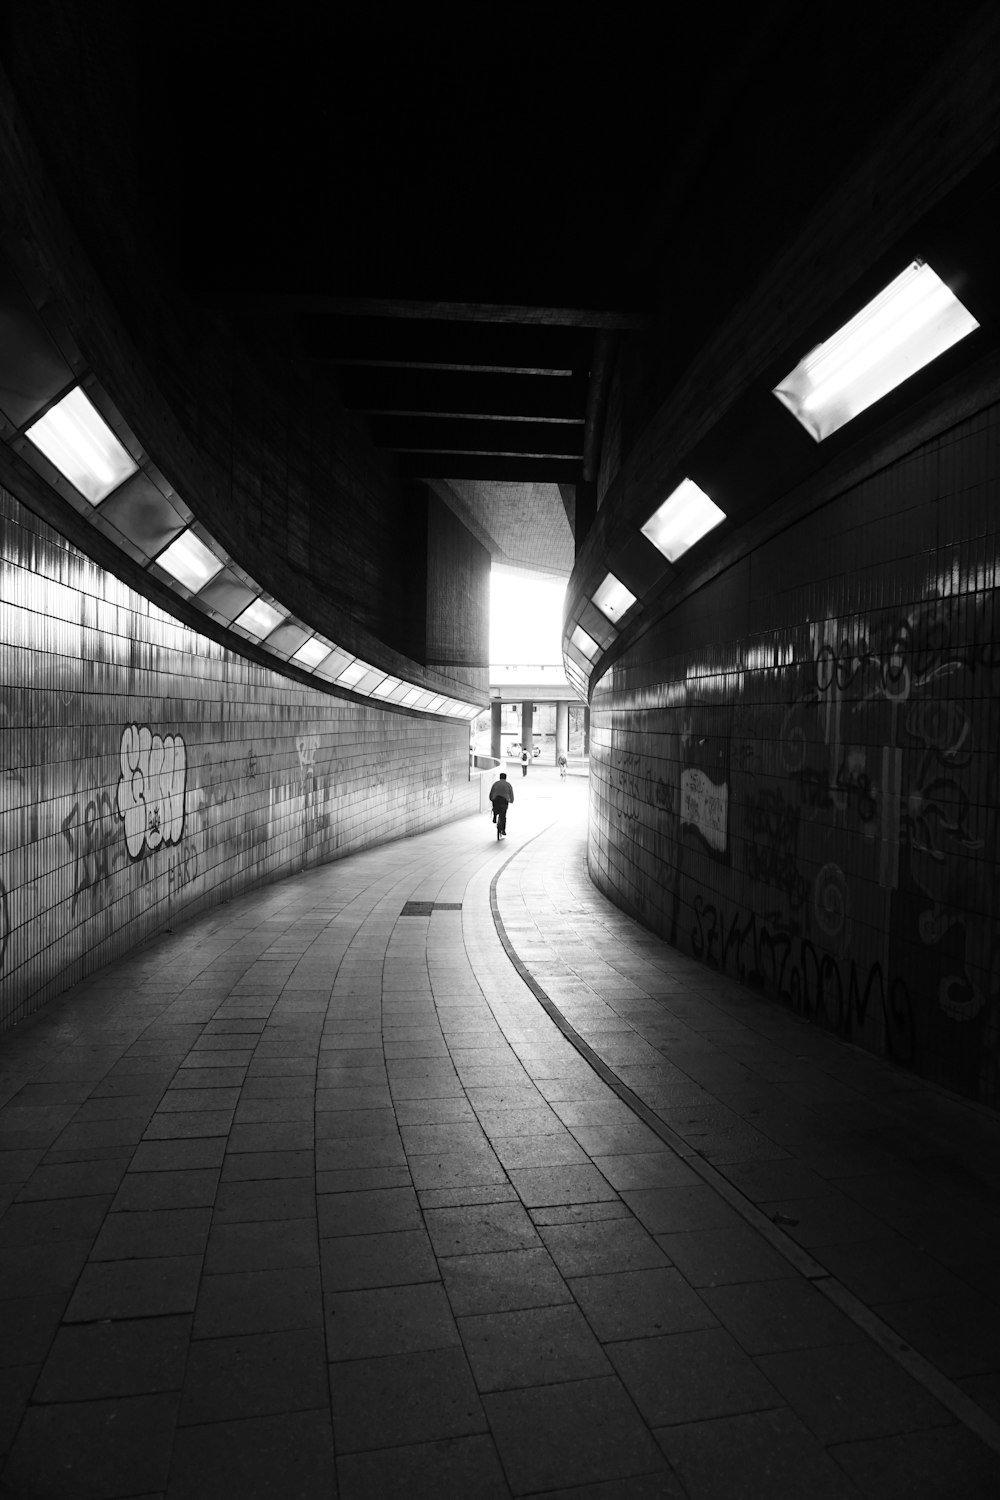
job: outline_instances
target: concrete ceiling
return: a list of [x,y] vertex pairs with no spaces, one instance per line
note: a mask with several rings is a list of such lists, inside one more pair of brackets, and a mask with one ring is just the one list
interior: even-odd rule
[[376,446],[392,453],[401,476],[431,484],[501,563],[567,574],[573,565],[577,487],[596,478],[598,389],[616,338],[648,340],[656,399],[663,399],[710,331],[747,290],[796,222],[827,192],[918,69],[933,59],[941,9],[889,6],[839,10],[834,24],[800,4],[774,3],[726,15],[686,10],[676,29],[653,7],[646,19],[593,12],[587,33],[574,32],[563,8],[489,14],[343,17],[343,8],[308,9],[253,36],[201,16],[195,46],[180,26],[151,48],[141,147],[156,200],[183,205],[157,228],[192,296],[232,317],[244,336],[276,338],[334,373],[346,405],[361,415]]

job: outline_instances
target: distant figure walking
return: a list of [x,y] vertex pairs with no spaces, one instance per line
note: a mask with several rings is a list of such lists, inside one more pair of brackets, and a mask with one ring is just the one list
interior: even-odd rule
[[526,745],[522,750],[520,758],[522,770],[522,776],[526,777],[531,758],[531,756]]
[[560,775],[561,779],[565,779],[567,774],[567,757],[565,753],[560,753],[558,760]]
[[501,772],[498,779],[491,786],[489,794],[493,810],[493,820],[497,827],[497,840],[506,835],[506,818],[508,806],[514,802],[514,796],[513,787],[506,777],[506,773]]

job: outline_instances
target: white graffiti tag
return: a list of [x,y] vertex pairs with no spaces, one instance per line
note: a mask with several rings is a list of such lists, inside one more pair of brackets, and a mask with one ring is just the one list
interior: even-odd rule
[[153,734],[148,727],[131,724],[123,731],[120,750],[121,773],[117,795],[117,812],[124,823],[127,848],[131,858],[139,858],[145,846],[151,853],[164,845],[179,844],[183,834],[185,814],[186,748],[182,738],[173,734],[164,738]]

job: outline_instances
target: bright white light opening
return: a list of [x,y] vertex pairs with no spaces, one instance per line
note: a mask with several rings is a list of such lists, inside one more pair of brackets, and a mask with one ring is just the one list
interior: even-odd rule
[[372,689],[372,696],[380,698],[387,698],[398,689],[402,686],[400,679],[392,677],[388,677]]
[[262,639],[268,635],[287,617],[262,599],[258,598],[245,609],[233,623],[258,639]]
[[332,648],[317,637],[312,637],[303,644],[292,656],[292,661],[308,668],[314,668],[330,654]]
[[354,686],[370,670],[368,666],[359,661],[353,661],[345,669],[336,679],[338,683],[348,688]]
[[413,687],[404,696],[401,701],[403,706],[411,707],[416,705],[422,694],[420,689]]
[[685,478],[642,527],[641,531],[668,560],[673,563],[710,531],[725,519],[725,514],[697,484]]
[[178,582],[194,593],[198,592],[205,584],[221,570],[224,564],[193,532],[185,531],[154,560]]
[[833,433],[980,326],[928,264],[916,260],[825,343],[812,350],[772,392],[818,442]]
[[600,648],[598,644],[579,624],[573,631],[570,638],[571,642],[575,645],[588,660],[593,660]]
[[68,481],[91,503],[96,505],[136,471],[138,466],[82,390],[79,386],[66,395],[41,418],[26,430],[25,435]]
[[610,621],[617,622],[636,601],[636,596],[614,575],[609,572],[593,596],[593,603]]

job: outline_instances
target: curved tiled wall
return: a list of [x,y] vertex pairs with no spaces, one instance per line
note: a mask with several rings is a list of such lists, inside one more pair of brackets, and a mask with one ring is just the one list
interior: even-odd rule
[[992,405],[882,468],[752,551],[662,617],[604,675],[592,695],[590,871],[598,886],[647,925],[708,965],[767,993],[845,1037],[967,1095],[1000,1105],[1000,638],[997,486],[1000,407]]
[[99,567],[0,489],[0,776],[3,780],[0,856],[0,1026],[9,1025],[51,996],[162,927],[255,884],[479,809],[479,791],[469,783],[468,726],[332,697],[237,654],[176,620]]

